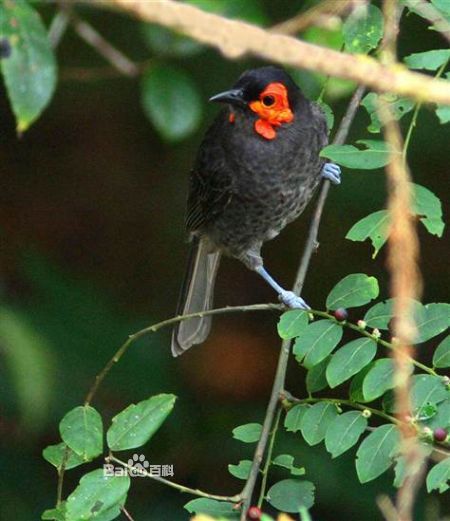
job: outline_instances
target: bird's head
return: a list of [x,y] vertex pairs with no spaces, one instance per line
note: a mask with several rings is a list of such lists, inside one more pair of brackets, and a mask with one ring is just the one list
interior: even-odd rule
[[209,101],[226,103],[231,106],[230,123],[233,123],[237,112],[241,112],[246,116],[255,119],[254,130],[264,138],[270,140],[276,138],[276,127],[291,123],[295,117],[295,109],[302,98],[301,91],[289,75],[282,69],[271,66],[249,70],[243,73],[232,89],[220,93],[212,97]]

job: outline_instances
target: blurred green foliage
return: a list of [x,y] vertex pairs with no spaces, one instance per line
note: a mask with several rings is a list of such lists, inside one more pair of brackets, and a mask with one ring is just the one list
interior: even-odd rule
[[[209,96],[230,85],[243,70],[261,63],[253,58],[227,63],[219,53],[159,27],[143,25],[114,13],[77,6],[77,12],[144,70],[139,81],[122,78],[69,29],[56,50],[61,79],[52,102],[48,105],[56,83],[56,64],[47,43],[43,43],[43,25],[24,1],[16,1],[18,15],[39,46],[41,53],[27,58],[27,48],[18,48],[15,60],[0,60],[3,76],[11,78],[24,63],[33,69],[33,79],[22,91],[9,82],[0,92],[0,235],[0,358],[0,465],[3,483],[0,489],[0,518],[33,521],[55,501],[55,472],[40,456],[43,448],[58,439],[57,425],[66,412],[81,403],[96,374],[130,333],[173,314],[184,263],[183,217],[187,175],[202,133],[216,110],[205,103]],[[107,380],[96,403],[108,420],[129,404],[162,392],[173,392],[183,399],[145,454],[154,461],[175,465],[175,481],[221,493],[235,493],[237,484],[227,471],[228,463],[242,458],[242,445],[232,440],[231,431],[237,424],[261,421],[273,375],[278,346],[274,318],[245,317],[217,318],[212,338],[187,359],[174,362],[169,355],[167,330],[144,339],[131,349]],[[385,289],[387,282],[382,260],[373,265],[368,248],[343,239],[355,221],[384,206],[384,180],[379,172],[345,172],[343,186],[332,193],[321,233],[321,246],[304,291],[312,305],[323,301],[331,283],[353,270],[375,273]],[[316,495],[315,519],[358,518],[382,520],[372,503],[376,494],[391,492],[390,475],[361,488],[353,471],[354,449],[332,464],[323,446],[307,447],[296,433],[280,433],[280,444],[308,469],[308,480],[321,483]],[[448,165],[448,127],[440,127],[432,109],[423,107],[410,149],[410,163],[416,179],[445,201],[449,190],[443,181]],[[268,0],[190,0],[203,9],[266,26],[274,25],[317,3],[312,1],[272,2]],[[165,488],[140,482],[129,506],[136,519],[187,519],[181,507],[187,500]],[[425,301],[444,301],[448,265],[444,242],[421,231]],[[271,295],[257,279],[236,263],[228,263],[219,280],[218,301],[229,304],[270,300]],[[443,40],[413,13],[404,18],[399,43],[400,58],[412,55],[410,67],[424,67],[416,54],[428,49],[440,58],[431,69],[441,68]],[[267,248],[267,261],[284,280],[292,277],[308,218],[307,214]],[[353,84],[302,71],[292,71],[295,79],[310,98],[324,97],[339,119]],[[300,36],[308,41],[338,49],[344,44],[353,51],[361,48],[351,39],[351,20],[344,29],[310,28]],[[361,110],[350,140],[370,135],[377,123]],[[47,2],[31,2],[49,28],[57,7]],[[424,509],[438,508],[433,497],[423,498],[418,507],[418,519],[425,519]],[[297,369],[289,379],[293,391],[306,392]],[[66,491],[74,489],[82,472],[74,471],[66,480]],[[0,18],[0,38],[10,35],[6,17]],[[435,111],[442,123],[449,122],[447,106]],[[18,140],[14,129],[25,130],[46,109],[42,117]],[[432,0],[446,14],[446,0]],[[405,129],[410,121],[408,113],[400,121]],[[431,353],[420,353],[429,363]],[[435,488],[432,475],[427,488]],[[13,119],[7,94],[17,119]]]

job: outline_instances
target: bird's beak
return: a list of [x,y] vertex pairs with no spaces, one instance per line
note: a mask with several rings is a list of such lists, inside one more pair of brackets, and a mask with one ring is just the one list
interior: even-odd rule
[[242,106],[246,106],[246,103],[243,97],[243,91],[240,89],[230,89],[232,90],[225,91],[214,96],[209,99],[210,102],[215,102],[228,103],[232,105]]

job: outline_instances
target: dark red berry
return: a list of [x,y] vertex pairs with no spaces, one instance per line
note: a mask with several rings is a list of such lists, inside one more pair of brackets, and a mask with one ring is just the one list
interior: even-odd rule
[[260,520],[262,513],[261,509],[260,508],[256,506],[251,506],[253,507],[250,507],[247,513],[247,518],[250,520]]
[[442,428],[436,428],[433,432],[433,436],[434,440],[438,442],[442,442],[445,441],[448,435],[448,433],[446,429]]
[[348,316],[348,313],[346,309],[344,308],[337,308],[334,313],[334,317],[339,321],[343,321],[347,320]]

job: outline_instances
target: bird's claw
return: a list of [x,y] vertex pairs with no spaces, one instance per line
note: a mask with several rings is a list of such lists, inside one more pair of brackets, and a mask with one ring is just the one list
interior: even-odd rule
[[337,185],[341,183],[341,170],[339,166],[333,163],[327,163],[323,166],[321,174],[323,178],[328,180],[333,184]]
[[297,296],[294,292],[290,291],[284,291],[279,294],[279,300],[288,307],[294,309],[303,309],[308,310],[312,308],[304,301],[301,297]]

